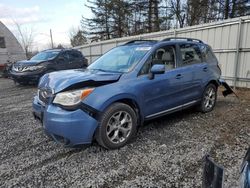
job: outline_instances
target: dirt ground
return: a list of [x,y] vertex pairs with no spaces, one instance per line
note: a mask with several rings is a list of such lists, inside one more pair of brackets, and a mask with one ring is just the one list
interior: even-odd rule
[[202,179],[202,157],[209,153],[214,160],[225,167],[225,187],[238,187],[240,165],[246,151],[250,144],[250,90],[243,89],[238,90],[239,100],[234,95],[225,98],[219,95],[216,107],[211,113],[203,114],[190,109],[170,115],[147,122],[140,129],[136,137],[132,143],[118,150],[109,151],[104,149],[95,143],[89,146],[83,146],[79,148],[65,148],[57,144],[45,135],[41,126],[32,116],[32,99],[36,91],[36,86],[22,86],[16,85],[9,79],[0,79],[0,187],[201,187]]

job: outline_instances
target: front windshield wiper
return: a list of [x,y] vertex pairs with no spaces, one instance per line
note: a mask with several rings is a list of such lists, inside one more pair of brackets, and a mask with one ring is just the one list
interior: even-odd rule
[[91,70],[95,70],[105,72],[120,73],[124,73],[120,71],[116,71],[108,70],[93,68],[95,69],[88,69]]

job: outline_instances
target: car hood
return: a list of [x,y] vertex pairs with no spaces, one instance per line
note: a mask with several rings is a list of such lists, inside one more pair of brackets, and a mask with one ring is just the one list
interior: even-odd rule
[[52,93],[57,93],[63,90],[75,89],[84,87],[97,86],[118,81],[122,73],[105,72],[93,70],[83,69],[77,69],[73,70],[69,70],[54,72],[47,74],[44,75],[40,80],[38,88],[47,88],[52,90]]
[[39,64],[46,61],[41,60],[22,60],[24,61],[19,61],[15,63],[15,66],[34,66]]

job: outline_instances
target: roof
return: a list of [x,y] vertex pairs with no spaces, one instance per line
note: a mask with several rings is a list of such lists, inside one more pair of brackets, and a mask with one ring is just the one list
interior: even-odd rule
[[42,51],[46,52],[51,51],[55,52],[66,51],[73,51],[71,50],[75,51],[79,51],[78,50],[69,48],[54,48],[52,49],[47,49]]
[[204,44],[203,41],[199,40],[200,39],[189,38],[177,37],[179,38],[175,37],[169,37],[171,38],[166,38],[160,41],[154,40],[133,40],[126,43],[123,45],[148,45],[152,46],[156,44],[158,44],[164,42],[168,42],[172,44],[178,43],[182,43],[186,41],[187,42],[199,43]]

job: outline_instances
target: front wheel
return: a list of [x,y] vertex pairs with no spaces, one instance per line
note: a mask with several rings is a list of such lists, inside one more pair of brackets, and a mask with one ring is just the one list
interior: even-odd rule
[[99,144],[108,149],[116,149],[121,147],[128,143],[133,137],[136,133],[137,117],[135,112],[130,106],[123,103],[115,103],[106,109],[101,118],[100,124],[96,132],[96,138]]
[[205,89],[203,93],[203,95],[201,101],[201,102],[198,107],[199,111],[203,112],[204,113],[212,111],[216,103],[217,97],[217,87],[213,84],[208,84]]

